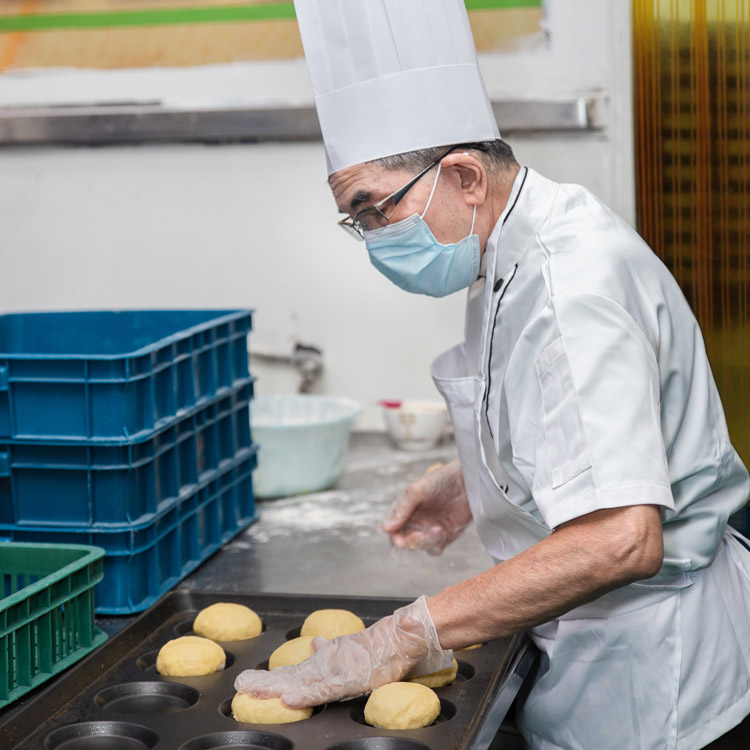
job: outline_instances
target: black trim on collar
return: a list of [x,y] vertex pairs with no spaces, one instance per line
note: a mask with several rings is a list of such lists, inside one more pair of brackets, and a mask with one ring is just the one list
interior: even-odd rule
[[[503,279],[496,280],[493,287],[493,293],[497,293],[502,287],[502,291],[498,300],[493,321],[493,325],[490,337],[490,346],[487,367],[487,382],[483,399],[485,403],[485,415],[490,433],[491,437],[495,438],[489,420],[489,395],[491,387],[492,368],[491,367],[494,337],[500,305],[509,285],[515,276],[519,265],[516,263],[504,289],[503,287]],[[503,227],[511,215],[521,195],[529,172],[528,168],[524,167],[524,174],[521,184],[513,202],[503,220]],[[496,252],[500,250],[499,243]]]
[[492,330],[490,334],[490,345],[487,366],[487,379],[484,397],[485,407],[485,415],[490,435],[495,439],[489,419],[489,396],[491,387],[492,371],[491,365],[494,342],[494,335],[497,324],[500,306],[503,298],[515,276],[518,269],[518,264],[514,264],[513,270],[498,299],[494,316]]
[[503,227],[512,213],[517,203],[522,191],[525,184],[526,179],[528,175],[528,168],[524,167],[525,172],[520,186],[513,203],[507,213],[503,220]]

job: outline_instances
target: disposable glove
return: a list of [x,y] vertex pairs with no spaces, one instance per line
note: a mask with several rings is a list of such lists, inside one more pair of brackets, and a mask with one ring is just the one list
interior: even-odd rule
[[401,497],[395,501],[382,525],[383,530],[390,535],[392,543],[398,548],[422,549],[433,555],[440,555],[445,547],[457,538],[470,522],[472,518],[460,465],[457,460],[429,471],[409,486]]
[[247,670],[239,674],[233,685],[238,692],[250,693],[259,698],[279,697],[286,706],[294,708],[320,705],[328,702],[357,697],[388,683],[399,680],[406,676],[418,676],[443,669],[452,664],[453,651],[443,651],[424,596],[357,633],[338,637],[329,642],[321,637],[312,641],[314,654],[299,665],[279,667],[271,671]]

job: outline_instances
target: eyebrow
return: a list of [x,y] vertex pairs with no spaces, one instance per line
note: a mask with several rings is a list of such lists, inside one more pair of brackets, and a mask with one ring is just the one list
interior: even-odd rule
[[350,203],[350,214],[354,213],[355,209],[364,204],[372,203],[372,191],[358,190],[354,195]]

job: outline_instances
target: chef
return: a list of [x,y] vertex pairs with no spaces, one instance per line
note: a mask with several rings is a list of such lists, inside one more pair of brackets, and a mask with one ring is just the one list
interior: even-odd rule
[[496,563],[490,570],[403,608],[360,633],[322,643],[305,663],[267,673],[249,670],[237,677],[236,688],[263,697],[278,696],[289,706],[309,706],[363,694],[385,683],[448,666],[452,650],[527,630],[541,652],[541,665],[517,719],[531,748],[578,750],[702,748],[750,714],[750,548],[726,522],[748,500],[750,479],[732,445],[698,325],[672,276],[633,230],[581,186],[557,184],[518,164],[499,134],[477,64],[463,0],[295,0],[327,155],[331,187],[345,229],[363,241],[374,266],[405,291],[436,296],[467,294],[465,341],[436,359],[432,375],[450,410],[460,460],[417,480],[395,504],[384,526],[396,545],[439,552],[473,519],[483,544]]

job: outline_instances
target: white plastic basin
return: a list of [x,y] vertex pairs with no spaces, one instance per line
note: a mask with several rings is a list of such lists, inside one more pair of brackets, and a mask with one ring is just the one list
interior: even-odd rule
[[254,441],[259,445],[258,465],[253,482],[256,496],[262,498],[282,497],[325,489],[336,483],[341,474],[352,422],[362,409],[358,403],[348,398],[300,394],[258,395],[251,403],[251,427]]
[[402,401],[399,406],[385,406],[383,413],[388,433],[399,448],[406,450],[425,450],[435,447],[439,442],[444,432],[448,419],[447,410],[444,402],[422,401]]

